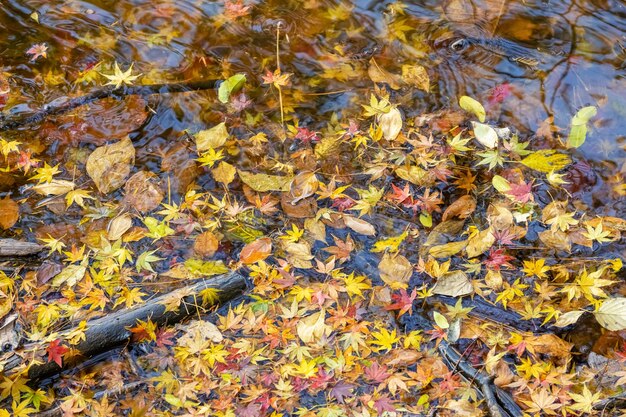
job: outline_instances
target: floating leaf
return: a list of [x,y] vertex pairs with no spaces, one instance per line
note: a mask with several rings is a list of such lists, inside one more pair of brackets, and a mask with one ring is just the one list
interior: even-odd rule
[[557,171],[562,169],[572,162],[569,156],[564,154],[558,153],[554,150],[541,150],[531,154],[519,162],[530,168],[541,172],[548,173],[552,171]]
[[491,126],[481,123],[476,122],[472,122],[473,130],[476,140],[484,146],[490,149],[497,147],[498,143],[498,137],[497,133]]
[[394,290],[401,289],[405,289],[408,287],[408,283],[413,272],[413,266],[404,256],[396,254],[385,253],[381,261],[378,266],[381,279]]
[[108,234],[107,238],[111,241],[115,241],[121,238],[124,233],[129,230],[132,225],[132,218],[129,213],[125,213],[119,216],[118,216],[110,221],[107,230]]
[[399,75],[393,74],[381,68],[374,58],[371,58],[369,62],[368,74],[371,80],[375,83],[385,83],[389,85],[389,87],[395,90],[399,90],[401,87],[402,79]]
[[220,84],[218,90],[218,98],[220,102],[224,103],[228,103],[230,97],[232,93],[236,92],[242,88],[246,81],[246,75],[241,73],[232,76],[227,79]]
[[399,110],[394,106],[389,112],[382,114],[377,115],[377,121],[383,132],[383,136],[385,140],[390,141],[394,141],[401,131],[403,126],[402,116]]
[[230,184],[234,179],[237,171],[235,167],[227,162],[221,161],[217,167],[211,170],[213,176],[215,180],[222,183],[226,185]]
[[62,195],[74,190],[75,186],[76,186],[74,182],[65,180],[54,179],[49,182],[42,183],[32,187],[32,190],[42,195]]
[[158,176],[151,172],[143,170],[136,173],[131,176],[124,186],[125,195],[124,198],[124,203],[142,213],[145,213],[155,209],[159,206],[164,197],[164,194],[158,182]]
[[256,240],[244,246],[239,256],[241,261],[245,264],[253,264],[257,262],[261,261],[265,259],[271,254],[272,248],[272,242],[270,238],[265,237]]
[[485,110],[482,104],[476,100],[468,96],[462,96],[459,100],[459,104],[462,109],[466,111],[475,115],[481,123],[485,123],[486,114]]
[[291,204],[297,204],[299,201],[311,196],[316,192],[319,186],[319,181],[314,171],[303,171],[295,176],[291,182],[290,187],[289,195],[291,198]]
[[57,275],[53,279],[51,283],[52,287],[58,287],[65,283],[67,286],[72,287],[79,281],[82,280],[86,272],[86,267],[82,265],[69,265],[64,269]]
[[578,148],[585,142],[586,138],[588,121],[597,114],[597,108],[594,106],[588,106],[579,110],[574,116],[571,121],[570,133],[567,142],[568,147]]
[[436,311],[433,311],[433,317],[437,326],[441,328],[442,329],[446,329],[450,327],[448,320],[443,315]]
[[577,311],[572,311],[562,314],[558,319],[553,325],[557,327],[564,327],[576,323],[581,316],[586,311],[582,310],[575,310]]
[[19,205],[8,196],[0,200],[0,226],[4,229],[8,229],[12,227],[17,221],[19,217]]
[[240,170],[237,170],[237,172],[242,182],[243,182],[255,191],[259,192],[276,191],[289,191],[291,182],[293,177],[264,174],[256,174]]
[[318,341],[323,337],[330,334],[333,328],[325,324],[325,312],[323,309],[319,312],[311,315],[298,322],[296,330],[299,338],[305,343],[312,343]]
[[447,296],[458,297],[471,294],[474,292],[473,286],[464,271],[456,270],[447,273],[440,277],[432,290],[433,294],[445,295]]
[[618,331],[626,329],[626,298],[620,297],[612,298],[605,300],[602,304],[594,313],[595,318],[602,326],[611,331]]
[[478,256],[488,250],[495,242],[495,238],[490,227],[486,229],[481,231],[468,239],[466,250],[468,258],[472,258]]
[[88,174],[93,181],[100,192],[106,194],[117,189],[122,186],[129,175],[135,158],[135,149],[130,139],[127,135],[125,138],[115,143],[97,148],[91,153],[86,162],[86,169]]
[[209,129],[200,131],[194,135],[196,144],[196,148],[199,153],[211,149],[216,149],[224,145],[229,136],[226,126],[224,122],[223,122]]

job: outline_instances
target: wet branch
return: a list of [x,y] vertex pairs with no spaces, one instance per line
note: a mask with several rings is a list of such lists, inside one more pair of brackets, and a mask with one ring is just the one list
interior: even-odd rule
[[8,116],[4,115],[0,116],[0,131],[8,131],[39,123],[49,117],[55,115],[63,114],[83,105],[105,98],[122,98],[128,96],[147,96],[161,94],[169,94],[193,91],[208,90],[215,88],[217,80],[205,80],[203,81],[170,83],[147,85],[129,86],[117,88],[111,86],[102,88],[82,96],[76,97],[60,103],[50,103],[44,106],[37,112],[30,114],[20,114],[13,116]]

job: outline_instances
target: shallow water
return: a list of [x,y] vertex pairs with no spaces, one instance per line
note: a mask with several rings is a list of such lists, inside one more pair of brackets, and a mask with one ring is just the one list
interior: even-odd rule
[[[296,116],[302,125],[321,129],[334,111],[342,117],[360,115],[360,105],[372,84],[367,74],[367,61],[373,57],[379,66],[392,73],[400,73],[403,63],[424,65],[431,79],[430,92],[404,88],[392,92],[407,118],[452,107],[461,95],[471,95],[487,105],[489,119],[500,125],[513,127],[527,137],[551,129],[566,138],[570,119],[578,108],[592,104],[600,108],[581,153],[583,157],[596,163],[605,179],[626,172],[626,136],[624,132],[626,68],[626,4],[621,1],[523,1],[489,0],[415,1],[400,3],[372,1],[273,1],[242,3],[201,1],[27,1],[5,0],[0,15],[2,70],[11,88],[2,109],[7,114],[31,113],[48,103],[89,92],[106,82],[97,72],[111,73],[113,61],[126,69],[132,62],[135,73],[143,73],[140,83],[177,82],[224,78],[240,71],[248,74],[249,83],[256,87],[261,84],[260,74],[274,65],[277,23],[281,25],[280,55],[283,72],[293,73],[291,91],[285,91],[289,120]],[[223,119],[225,113],[215,106],[214,91],[155,96],[148,100],[149,111],[144,110],[144,102],[110,101],[73,117],[54,119],[18,132],[22,141],[25,135],[41,149],[40,159],[67,163],[70,158],[81,159],[81,149],[129,133],[139,149],[137,166],[156,170],[165,158],[181,154],[186,130],[193,132]],[[251,87],[246,111],[259,114],[267,110],[266,90]],[[47,57],[29,61],[28,49],[42,43],[48,47]],[[2,181],[5,191],[15,190],[11,181]],[[179,192],[187,185],[177,174]]]

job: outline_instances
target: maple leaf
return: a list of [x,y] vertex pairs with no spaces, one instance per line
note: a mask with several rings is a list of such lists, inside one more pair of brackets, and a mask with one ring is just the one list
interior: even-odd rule
[[496,271],[499,271],[502,266],[510,268],[514,267],[508,262],[514,259],[514,257],[505,254],[505,249],[497,249],[491,248],[488,259],[484,262],[487,267],[492,268]]
[[596,241],[599,243],[609,242],[613,240],[606,237],[610,235],[610,232],[603,230],[603,225],[600,221],[595,228],[590,225],[586,225],[587,232],[582,232],[583,236],[584,236],[592,241]]
[[295,139],[299,140],[303,143],[306,144],[314,142],[318,142],[320,139],[317,132],[309,130],[308,128],[304,127],[298,127],[297,130],[297,134],[295,135]]
[[436,191],[431,194],[431,190],[427,188],[423,196],[418,196],[419,201],[420,201],[423,208],[425,210],[429,213],[432,213],[433,211],[440,212],[441,210],[439,206],[443,204],[443,200],[441,199],[441,195],[439,191]]
[[37,61],[36,60],[40,57],[47,58],[47,54],[48,46],[44,43],[39,43],[41,44],[36,44],[32,46],[28,49],[26,53],[31,56],[31,62]]
[[339,381],[330,389],[329,394],[330,397],[336,399],[338,403],[343,404],[345,398],[351,397],[355,385],[343,381]]
[[528,277],[536,276],[539,278],[547,278],[546,272],[550,271],[550,267],[545,265],[545,259],[535,259],[537,260],[523,261],[524,266],[523,271]]
[[398,313],[398,317],[400,317],[407,312],[412,313],[412,309],[413,303],[417,296],[417,292],[415,288],[409,295],[406,290],[402,289],[397,293],[392,294],[391,299],[396,302],[385,307],[386,310],[400,310]]
[[287,86],[289,78],[293,74],[289,73],[282,74],[281,69],[276,69],[273,73],[266,69],[266,75],[262,76],[263,84],[271,84],[279,89],[283,86]]
[[382,415],[384,411],[391,412],[395,412],[396,410],[395,406],[393,404],[393,400],[386,396],[381,396],[381,397],[374,401],[374,407],[378,413],[378,415]]
[[386,379],[392,375],[388,370],[388,368],[384,365],[381,366],[376,360],[372,364],[364,369],[364,374],[366,378],[370,381],[377,383],[383,383]]
[[567,393],[574,402],[573,404],[568,407],[573,410],[579,411],[583,413],[594,413],[594,406],[600,399],[601,393],[602,392],[598,391],[592,394],[585,383],[582,394],[578,394],[570,392]]
[[20,156],[17,162],[17,166],[19,166],[24,172],[26,174],[31,170],[29,169],[38,167],[40,160],[33,158],[32,159],[31,150],[25,151],[20,151]]
[[406,183],[403,189],[398,187],[392,183],[393,192],[386,195],[386,197],[391,201],[400,204],[411,198],[411,193],[408,182]]
[[61,339],[57,339],[49,343],[46,349],[48,356],[48,362],[54,361],[59,367],[62,367],[62,355],[69,351],[68,347],[61,345]]
[[506,191],[506,195],[510,196],[516,201],[521,203],[525,203],[533,199],[532,188],[532,184],[528,184],[523,181],[518,184],[510,184],[510,189]]
[[29,178],[31,181],[36,180],[40,183],[48,183],[52,181],[54,175],[58,174],[60,171],[57,165],[52,167],[45,162],[43,167],[36,169],[36,174]]
[[138,320],[135,326],[128,329],[132,334],[133,340],[137,342],[148,341],[152,341],[156,339],[156,333],[157,325],[149,319],[146,321]]
[[379,346],[374,349],[378,350],[376,351],[389,350],[393,349],[393,345],[399,341],[395,329],[390,333],[386,328],[382,328],[380,331],[372,332],[371,336],[375,339],[368,342],[373,345]]
[[351,252],[354,250],[354,242],[348,233],[346,240],[344,241],[334,236],[333,237],[336,246],[330,246],[324,249],[327,252],[335,255],[337,260],[341,263],[349,260]]
[[103,85],[113,85],[115,89],[116,89],[122,86],[122,84],[131,85],[141,74],[136,75],[132,75],[133,64],[132,63],[126,72],[122,72],[117,61],[116,61],[114,65],[114,75],[109,75],[100,73],[110,81]]
[[504,229],[491,231],[496,241],[500,245],[504,245],[504,246],[513,244],[513,240],[517,239],[519,237],[516,233],[512,232],[512,228],[508,228]]

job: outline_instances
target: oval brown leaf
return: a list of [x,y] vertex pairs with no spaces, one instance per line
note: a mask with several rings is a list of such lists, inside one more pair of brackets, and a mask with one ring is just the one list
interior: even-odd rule
[[256,240],[244,246],[240,254],[240,260],[245,264],[252,264],[258,262],[267,258],[271,254],[272,248],[272,242],[270,238],[265,237]]
[[194,252],[201,256],[206,257],[210,257],[214,255],[217,250],[219,245],[219,241],[215,235],[210,231],[205,231],[197,237],[195,241],[193,246]]
[[12,227],[17,221],[19,217],[19,205],[8,196],[0,200],[0,226],[4,229],[8,229]]
[[94,182],[101,193],[106,194],[117,189],[123,185],[131,170],[135,157],[135,149],[130,139],[127,135],[125,138],[116,143],[96,148],[87,159],[86,166],[87,173]]

